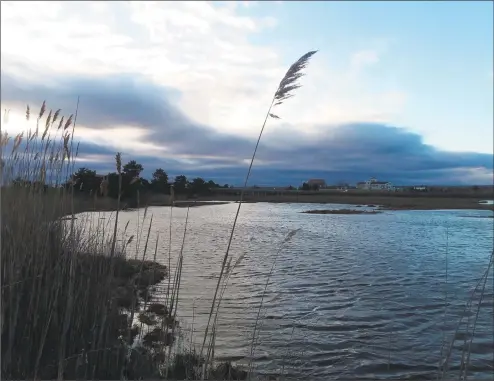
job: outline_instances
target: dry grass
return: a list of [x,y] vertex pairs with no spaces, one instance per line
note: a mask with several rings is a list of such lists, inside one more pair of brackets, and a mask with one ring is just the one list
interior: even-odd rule
[[[52,128],[61,111],[49,112],[41,133],[39,126],[46,109],[44,102],[36,119],[36,130],[17,135],[12,141],[2,133],[1,245],[2,288],[1,329],[2,359],[1,366],[2,379],[67,379],[83,377],[113,379],[138,376],[157,377],[160,373],[156,344],[169,345],[171,340],[164,342],[162,337],[149,337],[149,329],[160,329],[160,323],[171,320],[168,315],[147,319],[145,327],[136,325],[133,315],[144,311],[150,287],[162,281],[167,275],[167,268],[146,259],[146,247],[141,260],[129,260],[124,256],[129,242],[117,245],[116,232],[117,219],[112,234],[107,234],[106,226],[96,226],[89,221],[76,225],[75,213],[79,210],[71,189],[59,187],[72,171],[76,154],[72,152],[72,117],[60,119],[59,128]],[[137,350],[131,349],[136,342],[144,343]],[[27,107],[26,118],[30,119],[31,109]],[[68,220],[59,217],[72,215]]]

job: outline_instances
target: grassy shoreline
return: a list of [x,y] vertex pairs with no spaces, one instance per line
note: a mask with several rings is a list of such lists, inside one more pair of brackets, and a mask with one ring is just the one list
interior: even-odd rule
[[[494,205],[490,204],[480,204],[479,202],[489,198],[443,197],[426,197],[422,196],[412,197],[406,197],[375,195],[353,195],[349,196],[344,194],[340,195],[315,194],[313,195],[287,195],[245,196],[245,203],[261,202],[276,203],[297,203],[320,204],[335,204],[363,206],[374,205],[387,210],[456,210],[460,209],[465,210],[489,210],[494,211]],[[198,198],[198,201],[237,201],[238,196],[233,196],[219,195],[216,197],[204,197]],[[494,198],[494,195],[490,197]]]
[[[368,206],[377,207],[381,210],[395,211],[406,210],[487,210],[494,211],[494,205],[479,203],[488,198],[470,197],[429,197],[419,196],[413,197],[373,195],[315,195],[284,195],[278,196],[274,195],[262,196],[245,196],[243,203],[275,203],[298,204],[328,204],[351,205],[358,207]],[[110,198],[94,200],[81,197],[75,197],[75,213],[90,212],[112,212],[117,210],[117,201]],[[238,202],[239,196],[230,196],[220,195],[218,196],[203,196],[193,199],[176,201],[173,206],[179,208],[225,205],[234,202]],[[170,203],[158,202],[150,202],[140,207],[169,207]],[[121,211],[130,211],[138,208],[126,207],[124,202]]]

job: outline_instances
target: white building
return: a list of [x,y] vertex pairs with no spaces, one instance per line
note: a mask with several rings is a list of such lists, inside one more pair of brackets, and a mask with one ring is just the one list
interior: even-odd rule
[[379,181],[375,178],[373,177],[368,180],[364,182],[361,182],[357,183],[357,188],[359,189],[374,190],[383,190],[387,191],[394,190],[394,189],[393,185],[389,182],[383,181]]

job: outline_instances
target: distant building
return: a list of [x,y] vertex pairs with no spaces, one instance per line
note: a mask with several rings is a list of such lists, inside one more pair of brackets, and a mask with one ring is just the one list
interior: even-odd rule
[[374,190],[394,190],[394,189],[393,185],[389,182],[385,181],[379,181],[375,178],[373,177],[368,180],[364,182],[358,182],[357,185],[358,190],[359,189]]
[[308,185],[312,187],[315,186],[320,188],[324,188],[326,187],[326,183],[325,180],[321,179],[309,179],[307,182]]
[[366,182],[358,182],[356,185],[357,189],[366,189]]
[[414,186],[413,189],[415,191],[419,191],[424,192],[428,190],[429,189],[425,186]]

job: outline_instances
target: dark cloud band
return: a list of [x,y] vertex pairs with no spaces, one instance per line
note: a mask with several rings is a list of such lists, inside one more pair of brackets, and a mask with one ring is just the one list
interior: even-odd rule
[[[2,104],[40,104],[45,98],[49,106],[70,110],[74,109],[75,99],[80,95],[81,103],[78,123],[86,127],[102,130],[118,125],[145,128],[148,133],[146,139],[156,145],[166,147],[166,155],[159,157],[144,154],[131,157],[142,162],[148,173],[157,167],[167,168],[170,172],[208,176],[217,180],[226,179],[239,183],[245,174],[244,160],[250,157],[255,144],[254,140],[216,131],[210,127],[195,123],[169,101],[181,96],[176,90],[155,85],[137,75],[119,75],[103,77],[59,77],[37,82],[24,80],[2,71],[1,92]],[[330,181],[360,181],[372,175],[398,183],[461,183],[472,180],[465,178],[465,173],[482,173],[478,181],[492,182],[492,176],[485,176],[493,171],[493,156],[489,154],[448,152],[439,150],[423,143],[421,136],[397,127],[373,123],[352,123],[338,126],[321,125],[316,139],[299,133],[283,134],[279,129],[267,135],[259,150],[259,163],[255,166],[252,182],[263,184],[296,184],[310,177],[323,177]],[[83,142],[79,150],[82,159],[87,155],[95,154],[112,157],[114,152],[109,148]],[[90,163],[99,168],[108,168],[108,163]]]

